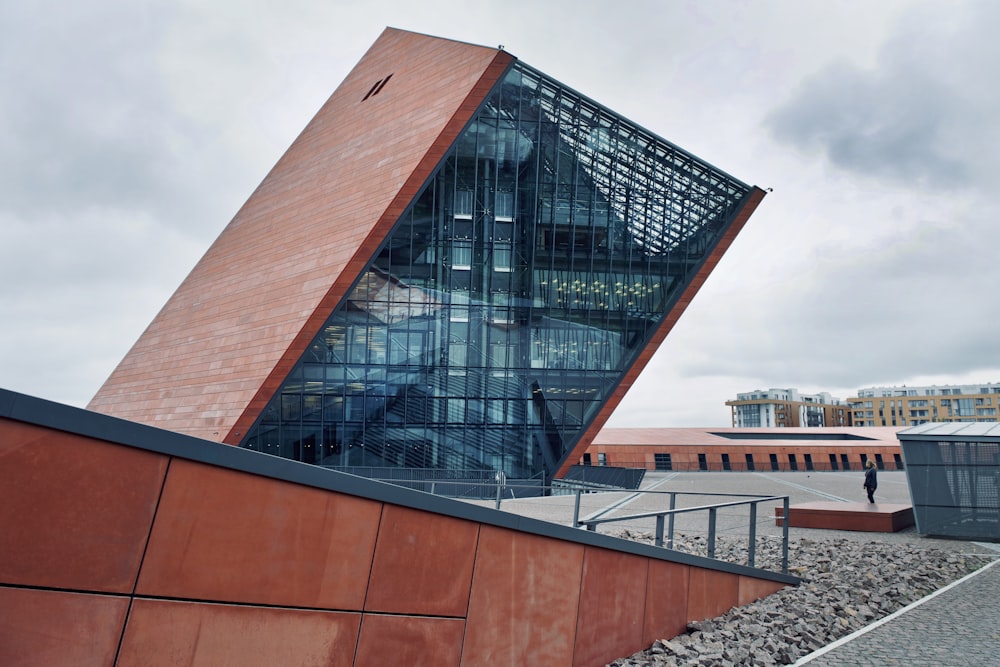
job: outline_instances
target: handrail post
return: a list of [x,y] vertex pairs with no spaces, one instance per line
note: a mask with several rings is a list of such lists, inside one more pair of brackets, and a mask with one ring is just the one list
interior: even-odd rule
[[580,523],[579,518],[580,507],[581,497],[581,489],[577,488],[575,491],[575,502],[574,507],[573,526],[574,528],[579,527]]
[[656,516],[656,525],[655,544],[658,548],[663,546],[664,530],[664,515],[661,514]]
[[754,567],[755,559],[756,524],[757,502],[750,502],[749,527],[749,534],[748,539],[749,543],[748,556],[748,567]]
[[717,508],[711,507],[709,510],[708,546],[708,558],[714,558],[715,554],[716,522]]
[[502,492],[506,485],[507,477],[505,471],[499,469],[495,474],[494,478],[497,486],[496,493],[496,509],[499,510],[501,502]]
[[[673,549],[674,545],[675,514],[673,512],[669,515],[667,548]],[[670,492],[669,510],[673,510],[676,509],[676,492]]]
[[789,515],[790,507],[789,496],[785,496],[783,499],[783,533],[782,556],[782,573],[787,574],[788,570],[788,554],[789,532]]

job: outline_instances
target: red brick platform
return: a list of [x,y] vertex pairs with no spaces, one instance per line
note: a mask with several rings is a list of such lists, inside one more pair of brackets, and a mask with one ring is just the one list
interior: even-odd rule
[[[793,527],[876,532],[896,532],[915,524],[911,505],[879,503],[866,503],[819,501],[789,506],[789,526]],[[782,507],[775,508],[776,525],[783,526]]]

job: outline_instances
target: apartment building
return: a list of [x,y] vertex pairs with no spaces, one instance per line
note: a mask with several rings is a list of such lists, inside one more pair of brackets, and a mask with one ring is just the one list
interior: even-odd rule
[[824,392],[816,394],[803,394],[794,388],[772,388],[765,391],[761,390],[738,394],[736,400],[726,401],[726,405],[731,407],[733,428],[780,427],[827,427],[851,425],[851,411],[847,403]]
[[986,383],[973,385],[913,386],[882,386],[865,388],[858,391],[858,395],[845,401],[850,406],[852,425],[857,426],[914,426],[931,422],[992,422],[998,420],[998,406],[1000,402],[1000,383]]

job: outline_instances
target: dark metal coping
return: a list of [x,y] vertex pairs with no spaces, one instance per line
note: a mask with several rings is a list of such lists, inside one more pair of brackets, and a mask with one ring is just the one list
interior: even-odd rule
[[165,455],[172,456],[268,478],[321,489],[555,539],[671,562],[794,585],[801,583],[801,578],[688,554],[504,512],[266,454],[161,429],[7,390],[0,388],[0,417]]

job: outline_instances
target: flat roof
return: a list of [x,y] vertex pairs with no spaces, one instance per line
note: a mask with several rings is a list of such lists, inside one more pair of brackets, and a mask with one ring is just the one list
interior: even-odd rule
[[950,439],[969,438],[973,437],[977,438],[1000,439],[1000,422],[940,422],[923,424],[900,431],[898,435],[899,439],[933,439],[946,436]]
[[897,434],[901,427],[806,427],[784,428],[603,428],[593,440],[592,446],[732,446],[736,440],[741,445],[772,447],[781,442],[798,445],[806,443],[832,443],[839,447],[850,446],[870,446],[874,444],[893,445],[898,444]]

